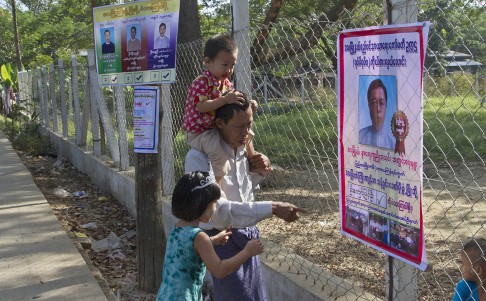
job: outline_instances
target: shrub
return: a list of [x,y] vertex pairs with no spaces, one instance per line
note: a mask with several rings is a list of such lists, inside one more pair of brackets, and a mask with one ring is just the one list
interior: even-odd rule
[[39,129],[41,125],[37,122],[32,120],[23,125],[20,129],[17,135],[12,139],[12,147],[17,150],[22,151],[30,155],[35,156],[44,155],[50,152],[51,148],[50,140],[48,136],[40,133]]

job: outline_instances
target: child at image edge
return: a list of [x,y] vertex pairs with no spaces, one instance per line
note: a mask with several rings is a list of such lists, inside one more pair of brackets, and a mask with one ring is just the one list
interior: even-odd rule
[[[189,145],[205,153],[214,170],[216,180],[219,184],[221,177],[225,175],[228,164],[221,154],[222,152],[220,141],[214,141],[214,136],[207,131],[218,130],[214,128],[214,117],[216,109],[226,104],[243,102],[244,98],[244,94],[233,89],[233,85],[229,79],[233,73],[233,69],[237,59],[238,49],[236,44],[231,36],[218,34],[212,37],[207,41],[205,45],[203,62],[206,70],[193,81],[188,90],[188,94],[185,106],[183,121],[183,128],[186,134],[186,138]],[[246,148],[249,157],[255,154],[252,142],[253,132],[250,130],[250,138]],[[257,102],[251,99],[252,110],[255,111],[257,107]]]
[[486,291],[484,286],[486,283],[486,239],[480,238],[478,239],[472,239],[465,244],[461,253],[461,271],[463,278],[456,284],[455,291],[452,301],[481,301],[486,300]]
[[224,245],[231,234],[231,230],[222,231],[214,236],[210,237],[198,227],[199,223],[208,223],[216,208],[216,202],[220,197],[221,192],[219,187],[215,182],[214,175],[207,172],[196,171],[185,175],[178,181],[172,195],[172,214],[180,220],[168,236],[162,276],[162,282],[157,295],[157,301],[176,301],[190,300],[198,301],[202,300],[202,288],[206,267],[214,277],[223,278],[235,271],[250,258],[263,252],[263,248],[260,240],[250,240],[241,252],[230,258],[221,260],[214,250],[213,245]]

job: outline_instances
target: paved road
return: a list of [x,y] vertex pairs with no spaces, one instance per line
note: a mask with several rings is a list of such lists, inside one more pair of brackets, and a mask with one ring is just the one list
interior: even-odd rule
[[0,301],[32,300],[67,301],[106,301],[107,299],[96,280],[92,275],[86,263],[61,227],[57,219],[43,195],[34,183],[31,175],[11,146],[4,133],[0,130]]

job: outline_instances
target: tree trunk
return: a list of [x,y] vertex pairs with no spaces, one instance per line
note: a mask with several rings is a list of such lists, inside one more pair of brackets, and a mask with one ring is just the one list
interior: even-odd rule
[[173,102],[172,106],[173,126],[174,136],[178,133],[182,124],[182,117],[187,94],[187,89],[190,84],[202,71],[202,49],[203,45],[198,8],[197,0],[185,0],[180,2],[180,9],[178,35],[178,43],[176,68],[177,76],[176,83],[171,86],[171,98]]
[[138,283],[140,289],[150,292],[156,292],[161,282],[163,261],[165,250],[166,240],[163,227],[161,200],[162,195],[161,166],[160,153],[152,154],[141,154],[135,153],[135,187],[137,215],[137,257]]

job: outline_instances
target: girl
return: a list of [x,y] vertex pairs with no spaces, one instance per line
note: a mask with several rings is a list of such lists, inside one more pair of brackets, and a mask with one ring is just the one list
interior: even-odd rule
[[157,301],[168,300],[191,300],[198,301],[202,300],[202,286],[206,267],[214,277],[222,278],[237,270],[240,266],[250,258],[263,252],[262,243],[258,240],[252,240],[247,243],[244,249],[234,256],[225,260],[221,260],[214,251],[213,245],[220,245],[225,244],[231,234],[230,230],[222,231],[214,236],[210,237],[201,230],[198,226],[200,222],[205,223],[209,222],[216,209],[216,201],[220,198],[221,192],[219,187],[215,182],[214,176],[208,172],[195,171],[185,175],[178,181],[172,195],[172,214],[180,220],[170,234],[167,241],[162,277],[162,283],[157,294]]

